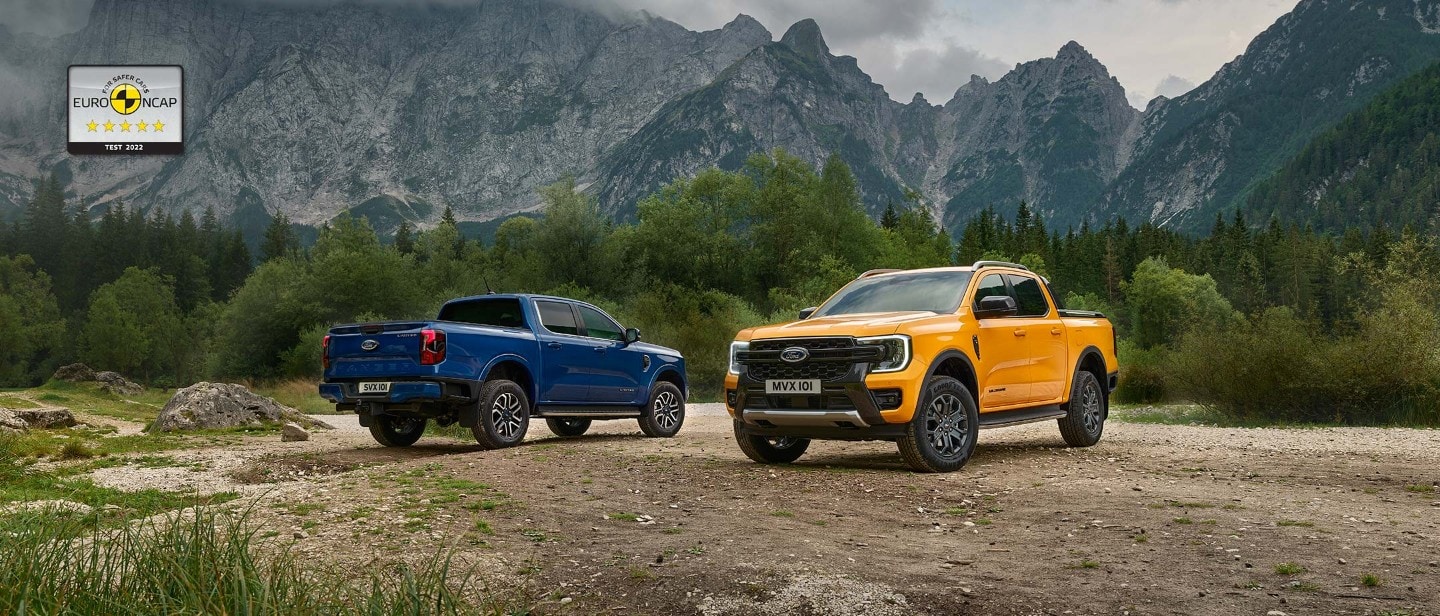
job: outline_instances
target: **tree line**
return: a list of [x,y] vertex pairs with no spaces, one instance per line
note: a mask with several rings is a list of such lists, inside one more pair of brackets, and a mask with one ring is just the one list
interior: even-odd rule
[[[966,224],[954,239],[935,220],[932,207],[912,191],[876,219],[867,214],[851,171],[835,156],[817,168],[782,151],[754,155],[737,171],[708,170],[673,182],[638,203],[635,223],[618,223],[568,179],[542,189],[544,216],[503,221],[488,245],[462,236],[449,210],[436,227],[419,231],[404,224],[391,237],[380,237],[365,218],[339,217],[321,229],[313,246],[303,247],[288,220],[278,216],[267,230],[254,266],[239,234],[216,225],[214,213],[148,216],[114,205],[95,221],[66,208],[57,181],[43,182],[22,221],[5,231],[0,268],[0,338],[19,341],[0,351],[0,383],[17,386],[39,382],[60,363],[78,359],[161,384],[184,384],[199,379],[313,378],[318,370],[320,337],[334,323],[393,318],[427,318],[447,299],[488,291],[550,293],[592,301],[653,341],[685,352],[697,392],[713,396],[724,376],[727,343],[739,328],[790,319],[869,268],[963,265],[985,257],[1019,261],[1050,278],[1059,297],[1070,306],[1102,310],[1116,322],[1122,336],[1122,399],[1188,398],[1236,415],[1319,421],[1433,423],[1440,365],[1421,344],[1436,324],[1437,249],[1429,238],[1379,227],[1331,235],[1273,220],[1257,226],[1239,213],[1217,218],[1209,234],[1199,238],[1119,219],[1064,230],[1052,229],[1023,202],[1010,213],[988,208]],[[1389,324],[1414,335],[1383,349],[1379,328]],[[1392,358],[1384,367],[1339,355]],[[1249,352],[1263,341],[1277,345],[1269,357]],[[1398,277],[1401,271],[1419,271],[1423,285]],[[1299,379],[1297,386],[1278,387],[1276,374]],[[1287,360],[1290,373],[1256,362]]]

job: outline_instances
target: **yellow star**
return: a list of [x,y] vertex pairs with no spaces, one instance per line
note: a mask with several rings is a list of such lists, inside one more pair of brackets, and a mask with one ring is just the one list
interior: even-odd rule
[[92,120],[86,125],[89,132],[97,132],[97,128],[98,124]]
[[106,120],[108,121],[103,125],[105,129],[105,132],[113,132],[114,124],[110,120]]
[[152,124],[153,131],[158,132],[162,132],[164,127],[164,123],[160,121],[157,121]]
[[137,130],[139,132],[145,132],[147,125],[143,120],[136,124]]
[[121,132],[129,132],[131,125],[128,121],[122,121],[121,125],[120,123]]

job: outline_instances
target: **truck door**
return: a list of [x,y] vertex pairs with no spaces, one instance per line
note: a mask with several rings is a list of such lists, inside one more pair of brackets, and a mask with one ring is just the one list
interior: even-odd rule
[[[1017,405],[1029,399],[1028,366],[1028,352],[1024,343],[1030,332],[1013,317],[977,319],[978,329],[975,335],[978,349],[976,367],[981,379],[979,396],[981,412]],[[978,307],[979,300],[988,296],[1007,296],[1011,294],[1001,273],[985,275],[979,283],[971,300],[972,309]]]
[[581,336],[579,324],[571,304],[558,301],[536,299],[535,304],[543,329],[537,332],[540,344],[541,356],[538,388],[540,403],[581,405],[588,401],[589,385],[587,369],[594,360],[593,342]]
[[1017,315],[1011,319],[1017,328],[1023,328],[1027,333],[1021,340],[1029,361],[1024,377],[1029,386],[1029,393],[1025,401],[1037,404],[1052,404],[1061,402],[1069,371],[1067,360],[1066,332],[1058,314],[1047,297],[1039,279],[1033,275],[1005,274],[1018,306]]
[[589,377],[589,400],[596,403],[635,403],[639,397],[637,376],[641,370],[642,358],[624,344],[624,329],[612,319],[600,311],[577,303],[576,308],[579,313],[586,336],[593,346],[592,366]]

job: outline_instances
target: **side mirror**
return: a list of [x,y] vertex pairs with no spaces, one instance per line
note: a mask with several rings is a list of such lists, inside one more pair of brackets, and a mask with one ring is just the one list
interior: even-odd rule
[[624,332],[623,336],[625,345],[632,344],[640,340],[640,331],[635,328],[627,328]]
[[799,320],[806,320],[815,313],[818,309],[818,307],[808,307],[800,311],[798,316]]
[[1019,311],[1014,299],[1009,296],[986,296],[980,300],[978,305],[974,312],[976,317],[981,319],[1013,316]]

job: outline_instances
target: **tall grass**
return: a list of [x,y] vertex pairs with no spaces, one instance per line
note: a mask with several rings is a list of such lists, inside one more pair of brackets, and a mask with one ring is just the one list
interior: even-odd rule
[[[367,565],[346,570],[302,560],[280,544],[261,541],[244,513],[228,514],[206,506],[128,522],[97,523],[97,518],[43,511],[0,514],[0,614],[129,614],[444,615],[525,613],[530,599],[518,590],[495,593],[477,590],[473,576],[452,570],[450,558],[436,555],[419,565]],[[16,462],[14,457],[0,456],[7,475],[23,474],[34,480],[38,474]]]

